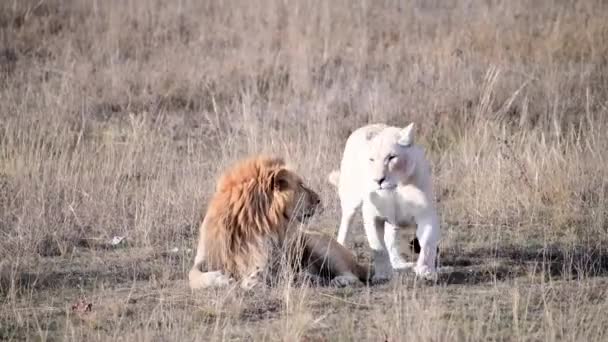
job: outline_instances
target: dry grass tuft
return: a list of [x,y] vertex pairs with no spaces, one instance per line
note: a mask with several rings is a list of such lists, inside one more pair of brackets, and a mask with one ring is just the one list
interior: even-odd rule
[[[608,261],[607,161],[608,63],[608,5],[602,1],[440,1],[308,2],[265,0],[258,2],[27,0],[4,0],[0,4],[0,339],[85,340],[218,340],[231,339],[323,341],[328,340],[605,340]],[[383,286],[352,290],[283,285],[258,294],[214,290],[190,295],[184,280],[190,265],[198,220],[217,175],[228,163],[252,153],[271,152],[286,156],[320,193],[328,210],[310,227],[336,235],[338,198],[324,178],[338,163],[345,139],[352,130],[371,121],[401,125],[416,121],[419,139],[432,158],[443,229],[442,264],[451,268],[436,286],[422,286],[407,275]],[[363,261],[369,260],[367,244],[361,230],[349,242]],[[93,304],[91,312],[71,312],[71,304],[84,297]],[[114,236],[126,236],[125,244],[116,249],[107,243]]]

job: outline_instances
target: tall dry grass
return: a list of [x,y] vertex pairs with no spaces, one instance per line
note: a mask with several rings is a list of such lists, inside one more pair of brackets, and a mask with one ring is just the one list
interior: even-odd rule
[[[324,177],[337,166],[345,139],[352,130],[367,123],[416,124],[418,141],[425,146],[433,165],[444,239],[443,253],[452,256],[479,248],[562,245],[605,254],[607,175],[608,21],[608,5],[601,1],[343,1],[180,1],[7,0],[0,2],[0,267],[12,275],[1,287],[11,300],[32,293],[17,280],[19,273],[52,257],[68,261],[79,248],[87,248],[116,235],[125,236],[133,248],[162,250],[193,247],[198,219],[218,173],[234,160],[253,153],[270,152],[288,157],[321,195],[328,210],[316,222],[317,228],[335,235],[338,220],[337,199]],[[395,312],[387,316],[385,308],[374,306],[374,288],[363,295],[373,323],[360,325],[359,317],[337,308],[344,318],[337,324],[345,341],[353,330],[374,341],[382,330],[393,338],[406,334],[424,339],[540,339],[597,338],[602,335],[600,312],[607,306],[586,296],[602,286],[592,284],[563,301],[563,296],[548,297],[544,287],[504,284],[456,306],[442,297],[443,289],[432,289],[421,299],[407,287],[397,287],[385,297]],[[316,321],[308,309],[309,297],[297,291],[300,305],[283,311],[275,331],[295,334]],[[168,321],[171,340],[188,335],[193,318],[175,308],[180,302],[159,313]],[[232,316],[228,316],[205,335],[221,340]],[[192,260],[185,256],[166,277],[181,278]],[[465,289],[451,289],[455,297],[470,293]]]

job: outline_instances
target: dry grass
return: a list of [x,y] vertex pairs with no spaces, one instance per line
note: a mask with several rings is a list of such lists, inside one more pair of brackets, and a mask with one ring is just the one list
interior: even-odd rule
[[[602,1],[343,1],[180,1],[3,0],[0,7],[0,339],[69,340],[350,340],[606,340],[608,271],[607,172],[608,129],[608,5]],[[327,210],[310,227],[335,235],[339,218],[337,195],[324,178],[338,163],[347,134],[370,121],[402,125],[416,121],[419,142],[425,146],[433,163],[443,231],[442,264],[451,267],[436,286],[419,285],[408,275],[384,285],[362,289],[296,288],[288,284],[257,294],[223,291],[189,292],[184,278],[192,260],[197,221],[219,171],[234,160],[260,151],[287,155],[322,196]],[[370,255],[360,227],[349,241],[364,262]],[[69,306],[81,295],[94,304],[91,313],[73,313]],[[126,235],[128,243],[124,248],[107,248],[113,235]]]

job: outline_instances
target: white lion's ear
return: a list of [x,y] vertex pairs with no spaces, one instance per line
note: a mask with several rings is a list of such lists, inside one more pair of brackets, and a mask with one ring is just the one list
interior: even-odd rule
[[412,145],[414,142],[414,123],[412,122],[407,126],[400,131],[399,136],[398,144],[405,147]]

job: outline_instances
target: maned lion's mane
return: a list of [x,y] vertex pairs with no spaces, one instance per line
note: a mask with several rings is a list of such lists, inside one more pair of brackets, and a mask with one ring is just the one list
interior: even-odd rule
[[276,191],[275,186],[275,179],[280,171],[285,171],[285,162],[280,158],[274,158],[262,156],[246,160],[230,168],[220,179],[217,186],[217,191],[210,203],[207,212],[207,242],[208,262],[211,269],[223,269],[237,278],[241,277],[249,272],[273,251],[268,251],[270,244],[280,243],[283,241],[287,223],[286,210],[294,199],[293,194],[288,191]]

